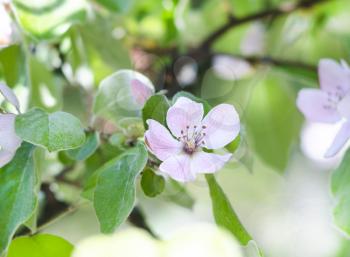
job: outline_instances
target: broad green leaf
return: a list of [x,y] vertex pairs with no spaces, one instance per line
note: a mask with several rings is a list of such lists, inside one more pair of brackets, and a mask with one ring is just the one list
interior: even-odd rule
[[335,223],[341,230],[350,235],[350,150],[348,150],[345,155],[339,167],[335,171],[332,176],[331,181],[331,189],[333,194],[335,198],[336,204],[333,211],[334,219]]
[[0,219],[0,256],[6,250],[9,243],[16,230],[31,217],[35,209],[37,202],[37,196],[36,192],[37,178],[34,168],[33,155],[34,146],[25,142],[18,150],[13,160],[7,165],[0,170]]
[[133,0],[126,1],[124,0],[95,0],[95,1],[104,6],[112,11],[120,12],[124,12],[128,10],[132,4],[133,2]]
[[162,176],[155,174],[155,173],[152,169],[148,168],[146,169],[145,169],[142,175],[141,184],[143,191],[145,195],[150,197],[154,197],[160,194],[164,191],[165,185],[165,180]]
[[32,144],[42,146],[46,148],[50,151],[66,150],[76,148],[82,145],[85,141],[85,134],[83,129],[79,120],[70,114],[62,112],[57,112],[49,114],[38,108],[34,108],[26,113],[17,116],[16,121],[16,133],[25,141],[32,143]]
[[269,77],[256,86],[251,96],[250,102],[246,111],[245,117],[247,128],[247,133],[252,141],[252,145],[255,151],[264,162],[280,172],[284,172],[287,165],[292,145],[298,138],[301,125],[301,116],[298,111],[295,102],[295,94],[286,82],[272,73]]
[[15,0],[14,2],[17,10],[20,24],[25,30],[38,39],[51,39],[60,36],[66,32],[72,24],[79,22],[84,21],[86,17],[87,7],[87,2],[84,0],[76,0],[72,1],[62,0],[43,0],[37,1]]
[[136,117],[140,116],[141,110],[143,106],[139,105],[133,95],[131,89],[131,84],[133,80],[138,80],[147,86],[154,91],[154,87],[151,81],[146,77],[140,73],[132,70],[121,70],[104,79],[101,83],[97,94],[95,100],[93,110],[96,115],[99,116],[116,121],[120,120],[121,118],[128,117]]
[[125,153],[121,157],[108,163],[110,164],[106,166],[99,172],[93,200],[95,210],[100,223],[100,228],[103,233],[111,233],[120,225],[125,221],[133,209],[135,201],[135,188],[136,178],[144,168],[147,162],[148,158],[147,150],[143,144],[139,144],[139,145]]
[[70,257],[73,250],[73,245],[67,241],[60,237],[48,234],[41,234],[30,237],[20,237],[13,240],[10,245],[7,257],[66,257]]
[[85,143],[80,147],[75,149],[68,150],[67,153],[68,157],[69,157],[74,160],[81,161],[85,160],[88,158],[95,152],[99,145],[99,134],[96,132],[89,132],[87,134]]
[[241,223],[237,215],[231,205],[228,199],[220,186],[217,182],[213,174],[208,174],[205,176],[209,187],[212,203],[212,207],[215,220],[218,225],[224,227],[233,234],[242,245],[247,245],[250,240],[252,240],[251,236],[248,233]]
[[145,128],[149,127],[146,123],[147,119],[152,119],[157,121],[164,125],[166,125],[166,115],[168,110],[170,106],[168,101],[166,97],[163,95],[155,95],[151,97],[150,97],[146,103],[142,110],[142,115],[144,123]]

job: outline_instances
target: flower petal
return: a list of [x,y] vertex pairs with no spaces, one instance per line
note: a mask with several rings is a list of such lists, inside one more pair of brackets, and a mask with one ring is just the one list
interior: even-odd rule
[[171,156],[162,163],[159,168],[161,172],[167,174],[172,178],[180,182],[187,182],[192,181],[195,179],[195,175],[191,173],[191,162],[189,154],[181,153],[180,154]]
[[340,120],[341,116],[335,108],[328,108],[329,103],[328,102],[328,97],[326,92],[316,89],[302,89],[298,95],[297,102],[297,106],[299,109],[309,121],[318,122],[330,123],[334,123]]
[[3,150],[0,150],[0,168],[4,167],[7,164],[11,161],[15,154],[15,152],[11,152]]
[[0,83],[0,92],[8,102],[10,102],[17,110],[19,113],[19,107],[20,109],[19,102],[16,96],[13,92],[8,86],[3,83]]
[[194,154],[193,155],[191,159],[191,170],[193,174],[202,173],[213,173],[221,169],[230,158],[231,158],[232,154],[219,155],[217,154],[202,152],[198,152]]
[[147,122],[149,129],[145,133],[145,138],[146,144],[151,152],[159,159],[163,161],[172,155],[176,155],[181,151],[182,147],[182,143],[173,138],[168,130],[162,125],[158,122],[154,120],[149,119]]
[[333,92],[339,89],[345,93],[350,90],[350,73],[348,69],[344,67],[344,64],[340,64],[332,59],[321,59],[318,66],[318,70],[320,85],[321,89],[327,92]]
[[0,114],[0,145],[2,150],[5,150],[9,152],[16,152],[17,148],[21,145],[21,139],[16,135],[15,130],[15,117],[17,117],[13,114]]
[[173,106],[168,109],[167,116],[167,124],[170,130],[174,136],[179,137],[181,136],[181,131],[187,131],[187,126],[193,131],[194,126],[199,126],[204,114],[203,105],[185,97],[179,97]]
[[131,82],[131,92],[137,104],[141,105],[139,106],[144,106],[145,102],[153,95],[154,91],[154,89],[149,86],[148,85],[143,83],[139,80],[137,79],[133,79]]
[[205,128],[202,133],[205,133],[204,139],[205,147],[209,149],[217,149],[223,147],[232,141],[236,138],[240,130],[240,121],[239,116],[235,109],[232,105],[226,104],[220,104],[214,108],[207,114],[202,123]]
[[344,123],[337,134],[332,144],[325,154],[325,157],[328,158],[335,156],[343,147],[346,144],[350,137],[350,121],[348,121]]
[[339,114],[343,117],[350,119],[350,94],[347,94],[339,103],[337,107]]

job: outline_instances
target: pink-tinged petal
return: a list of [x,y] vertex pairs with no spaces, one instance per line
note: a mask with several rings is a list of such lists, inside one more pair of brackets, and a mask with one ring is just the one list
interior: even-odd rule
[[343,147],[346,144],[350,137],[350,122],[348,121],[344,123],[337,134],[332,144],[325,154],[325,157],[328,158],[335,156]]
[[12,160],[15,154],[15,152],[9,152],[4,150],[0,150],[0,168],[4,167],[7,164]]
[[205,127],[202,132],[205,133],[204,140],[204,147],[211,149],[216,149],[221,148],[228,144],[236,138],[240,130],[240,121],[239,116],[235,109],[232,105],[226,104],[220,104],[211,110],[206,116],[203,120],[202,125]]
[[202,173],[213,173],[219,170],[224,166],[226,162],[228,162],[232,155],[232,154],[219,155],[217,154],[202,152],[197,152],[192,156],[191,161],[191,170],[193,174]]
[[344,67],[344,64],[340,64],[334,60],[328,59],[322,59],[319,63],[318,68],[319,80],[321,89],[328,92],[332,92],[336,91],[341,92],[344,94],[350,90],[350,73],[348,69]]
[[13,92],[11,88],[10,88],[6,85],[4,83],[0,83],[0,92],[8,102],[9,102],[17,109],[18,113],[20,108],[19,102],[16,96]]
[[0,114],[0,145],[2,150],[5,150],[11,152],[15,152],[17,149],[21,144],[21,139],[16,135],[15,130],[15,117],[17,117],[13,114]]
[[144,106],[144,105],[149,98],[154,94],[154,90],[146,84],[142,83],[141,81],[137,79],[133,79],[131,82],[131,92],[137,104],[141,105],[139,106]]
[[158,122],[154,120],[147,120],[147,125],[148,123],[149,129],[145,133],[145,141],[148,148],[157,158],[163,161],[172,155],[178,154],[182,149],[182,143],[172,137],[169,131],[162,125]]
[[190,155],[183,153],[181,153],[177,155],[174,155],[165,160],[159,167],[160,171],[168,175],[175,180],[179,181],[180,182],[187,182],[192,181],[195,179],[195,175],[191,173],[191,164]]
[[350,94],[347,94],[339,103],[337,107],[339,114],[343,117],[350,119]]
[[336,108],[331,108],[328,99],[327,93],[323,91],[316,89],[302,89],[298,95],[297,102],[297,106],[299,109],[309,121],[315,122],[334,123],[340,120],[341,117]]
[[[167,124],[170,130],[174,136],[179,137],[181,136],[181,132],[182,130],[185,134],[188,129],[190,134],[193,132],[194,126],[200,126],[201,121],[203,118],[204,111],[203,109],[203,105],[185,97],[179,97],[173,106],[168,109],[167,116]],[[189,129],[186,128],[189,127]]]

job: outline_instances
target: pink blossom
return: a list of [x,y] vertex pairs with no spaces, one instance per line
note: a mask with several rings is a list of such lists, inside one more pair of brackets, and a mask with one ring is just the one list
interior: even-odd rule
[[[11,161],[15,154],[17,149],[20,147],[22,140],[15,134],[15,119],[16,115],[11,113],[0,113],[0,168],[4,166]],[[5,98],[8,102],[15,106],[18,111],[19,109],[19,105],[17,97],[14,94],[5,84],[0,84],[0,92]]]
[[145,102],[154,94],[154,88],[150,87],[149,84],[144,83],[141,81],[137,79],[133,79],[132,81],[131,79],[131,92],[134,99],[138,105],[143,106],[144,106]]
[[5,3],[7,2],[5,0],[3,5],[1,1],[0,2],[0,15],[1,19],[0,26],[0,48],[8,46],[12,42],[13,26],[11,19],[6,9]]
[[204,113],[203,105],[193,101],[185,97],[180,97],[173,106],[169,108],[166,119],[169,130],[158,122],[152,119],[146,120],[149,127],[145,134],[145,141],[150,151],[162,162],[159,168],[161,172],[168,175],[174,179],[181,182],[193,181],[198,173],[213,173],[222,168],[227,161],[231,158],[231,154],[220,155],[203,151],[204,148],[212,150],[222,148],[236,138],[240,129],[240,122],[239,117],[234,107],[228,104],[221,104],[212,109],[203,119]]
[[337,154],[343,147],[350,137],[350,86],[350,70],[347,64],[343,61],[339,64],[333,60],[327,59],[322,59],[319,64],[318,70],[320,86],[320,89],[302,89],[299,93],[297,101],[297,106],[307,119],[312,122],[331,123],[335,123],[342,122],[342,126],[335,137],[332,144],[326,152],[325,157],[331,157]]

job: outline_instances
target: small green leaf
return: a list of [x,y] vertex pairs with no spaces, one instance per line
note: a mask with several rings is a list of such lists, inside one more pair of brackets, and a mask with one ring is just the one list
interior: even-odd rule
[[99,145],[99,134],[96,132],[89,132],[86,137],[86,141],[85,142],[81,147],[74,149],[69,150],[66,152],[68,156],[69,157],[74,160],[81,161],[85,160],[88,158],[95,152]]
[[166,97],[163,95],[155,95],[151,97],[150,97],[146,103],[142,110],[142,116],[144,123],[145,128],[147,129],[148,125],[147,126],[146,122],[148,119],[152,119],[157,121],[166,126],[166,115],[168,110],[170,106],[168,101]]
[[241,141],[241,135],[239,134],[236,138],[235,140],[230,143],[225,147],[229,152],[233,153],[237,150],[240,145]]
[[137,80],[147,86],[150,90],[154,91],[154,87],[151,81],[146,77],[140,73],[132,70],[121,70],[104,79],[100,84],[99,89],[95,98],[93,110],[96,115],[108,119],[110,119],[117,122],[121,119],[127,117],[140,117],[142,106],[138,103],[133,95],[131,88],[131,84],[133,80]]
[[68,242],[62,238],[53,235],[45,234],[36,235],[31,237],[20,237],[13,240],[10,245],[7,257],[52,257],[70,257],[73,250],[73,245]]
[[172,179],[169,179],[168,184],[167,182],[165,190],[163,194],[163,195],[165,199],[174,203],[180,206],[188,209],[192,209],[194,205],[195,201],[193,197],[189,194],[186,188],[178,182]]
[[222,189],[215,179],[214,175],[210,174],[205,175],[209,187],[212,203],[212,207],[215,220],[218,225],[224,227],[233,234],[242,245],[247,245],[250,240],[252,240],[251,236],[248,233],[239,220],[239,219]]
[[345,155],[339,167],[335,171],[332,176],[331,181],[331,189],[336,201],[336,204],[333,212],[335,224],[342,230],[350,236],[350,150],[348,150]]
[[155,174],[153,170],[149,168],[146,168],[142,175],[141,184],[143,191],[145,195],[150,197],[154,197],[162,193],[165,187],[165,180],[162,176]]
[[120,225],[124,222],[131,212],[134,206],[135,200],[135,184],[136,178],[144,168],[147,162],[148,158],[147,150],[143,144],[140,144],[132,149],[125,152],[122,156],[111,161],[100,170],[97,173],[96,186],[94,190],[93,201],[95,210],[100,223],[100,228],[103,233],[111,233]]
[[19,227],[21,225],[27,221],[32,215],[37,204],[37,196],[36,192],[37,178],[34,168],[33,155],[34,146],[24,142],[18,150],[13,160],[7,165],[0,170],[0,229],[0,256],[6,250],[11,238]]
[[16,134],[25,141],[32,143],[32,144],[42,146],[46,148],[50,151],[66,150],[76,148],[82,145],[85,141],[85,133],[79,120],[70,114],[63,112],[57,112],[49,114],[38,108],[34,108],[24,114],[18,115],[16,119]]

